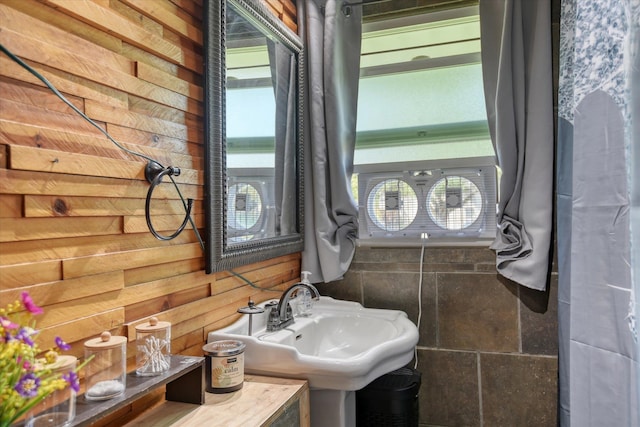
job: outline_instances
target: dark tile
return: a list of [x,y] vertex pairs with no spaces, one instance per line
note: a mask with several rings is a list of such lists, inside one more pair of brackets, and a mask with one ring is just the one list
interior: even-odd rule
[[463,253],[464,261],[467,262],[476,264],[480,263],[484,263],[491,264],[495,266],[496,259],[495,252],[487,247],[468,247],[466,248],[459,248]]
[[358,247],[355,252],[353,261],[359,263],[419,263],[421,250],[418,248],[374,248]]
[[363,304],[362,292],[361,275],[359,272],[352,272],[350,269],[344,276],[342,280],[335,281],[328,283],[319,283],[315,285],[320,293],[321,295],[343,300],[353,301]]
[[483,420],[485,426],[521,426],[556,427],[557,389],[557,357],[547,357],[482,353],[480,357],[480,365],[482,389]]
[[522,352],[527,354],[550,355],[556,356],[558,352],[558,324],[557,320],[558,312],[557,294],[558,280],[557,274],[552,274],[548,291],[546,292],[535,291],[522,287],[520,291],[521,308],[520,306],[521,328]]
[[501,283],[495,274],[481,273],[437,273],[439,348],[508,352],[517,352],[519,348],[518,323],[518,301],[515,295],[516,289],[514,285]]
[[405,263],[385,262],[379,261],[381,262],[355,262],[350,266],[350,270],[359,271],[396,271],[409,272],[413,271],[418,272],[420,268],[419,262],[413,263]]
[[421,373],[421,384],[419,397],[420,425],[455,426],[480,426],[480,419],[477,357],[476,353],[468,352],[432,350],[418,350],[418,369]]
[[489,263],[479,263],[475,264],[475,270],[478,272],[488,272],[495,273],[496,271],[496,264],[494,260],[493,262]]
[[424,262],[428,264],[438,264],[463,263],[466,261],[464,249],[460,248],[446,247],[447,248],[430,247],[426,247],[424,257]]
[[[355,262],[351,264],[350,271],[391,271],[414,272],[419,272],[421,267],[419,261],[414,263],[407,263],[385,262],[382,261],[378,262]],[[429,263],[425,262],[422,266],[422,272],[445,272],[468,271],[475,271],[475,265],[470,263]]]
[[[423,271],[474,271],[478,263],[486,264],[495,268],[495,254],[487,248],[476,248],[426,247],[423,258]],[[360,248],[356,249],[355,256],[350,268],[361,271],[377,271],[386,269],[410,271],[419,271],[420,265],[421,248]]]
[[438,328],[437,321],[437,310],[436,306],[437,302],[436,287],[436,273],[424,273],[422,287],[422,313],[420,317],[419,332],[419,340],[418,345],[428,347],[437,347],[437,332]]
[[428,247],[425,251],[425,262],[461,264],[491,263],[495,264],[495,253],[491,250],[485,247],[445,247],[447,248]]
[[471,272],[475,271],[475,265],[471,263],[446,263],[425,263],[423,267],[423,271],[440,272]]
[[392,309],[405,311],[411,320],[416,324],[418,315],[418,289],[419,273],[415,272],[363,272],[362,274],[364,301],[364,306],[372,308]]

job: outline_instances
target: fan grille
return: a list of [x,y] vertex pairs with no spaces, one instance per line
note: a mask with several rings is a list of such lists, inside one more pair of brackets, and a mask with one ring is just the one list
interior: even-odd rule
[[374,223],[380,228],[386,231],[398,231],[406,228],[415,220],[418,210],[418,200],[415,192],[411,186],[405,181],[398,179],[388,179],[378,183],[369,194],[367,202],[367,212]]
[[435,224],[444,229],[449,230],[461,230],[469,227],[480,217],[483,207],[483,199],[481,191],[473,182],[466,178],[461,176],[447,176],[438,180],[429,191],[426,202],[428,214]]
[[255,226],[258,222],[262,213],[263,207],[262,199],[258,190],[253,185],[245,183],[238,183],[233,185],[229,188],[228,199],[228,209],[227,218],[229,226],[234,229],[240,231],[248,230]]

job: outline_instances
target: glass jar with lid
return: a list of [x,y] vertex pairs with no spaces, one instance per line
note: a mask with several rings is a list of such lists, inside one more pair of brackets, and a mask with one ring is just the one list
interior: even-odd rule
[[[68,386],[61,390],[55,390],[32,409],[27,417],[26,424],[27,427],[59,427],[68,425],[73,421],[75,414],[76,392]],[[55,362],[37,367],[39,369],[48,370],[53,375],[61,376],[75,370],[77,362],[77,358],[69,355],[58,355]]]
[[135,327],[136,331],[136,374],[142,376],[150,376],[159,375],[169,370],[170,366],[171,322],[160,321],[155,317],[151,317],[149,321]]
[[86,387],[85,398],[88,400],[105,400],[113,398],[122,394],[126,388],[126,348],[127,338],[123,336],[112,336],[108,331],[104,331],[99,338],[89,340],[84,343],[85,355],[86,358],[94,356],[93,360],[86,367]]

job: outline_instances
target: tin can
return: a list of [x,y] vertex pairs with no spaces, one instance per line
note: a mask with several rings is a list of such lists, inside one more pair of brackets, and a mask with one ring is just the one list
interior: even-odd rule
[[243,342],[235,340],[224,340],[222,341],[216,341],[206,344],[203,348],[205,356],[206,391],[212,393],[227,393],[236,391],[242,388],[244,380],[244,350],[246,346]]

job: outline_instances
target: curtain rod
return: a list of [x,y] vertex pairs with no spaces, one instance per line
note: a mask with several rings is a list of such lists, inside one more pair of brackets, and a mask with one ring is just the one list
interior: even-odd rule
[[345,1],[342,5],[341,9],[343,14],[347,17],[351,16],[352,10],[352,6],[359,6],[367,4],[374,4],[389,1],[391,0],[362,0],[364,1],[353,2]]

